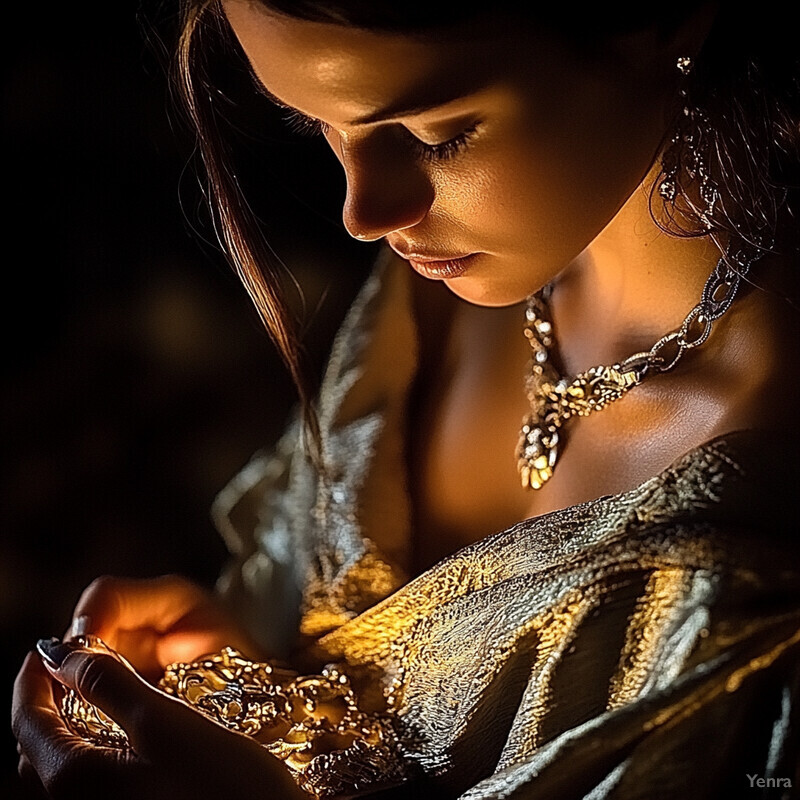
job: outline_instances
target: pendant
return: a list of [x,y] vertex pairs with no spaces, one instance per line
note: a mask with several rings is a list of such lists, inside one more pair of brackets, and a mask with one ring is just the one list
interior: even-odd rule
[[585,416],[604,408],[621,397],[642,380],[642,373],[634,369],[624,369],[618,364],[611,366],[596,366],[580,374],[571,382],[561,378],[555,385],[544,382],[538,384],[540,394],[536,404],[540,411],[539,415],[529,414],[523,421],[517,448],[518,468],[523,488],[540,489],[552,476],[559,452],[560,430],[565,422],[576,416]]
[[519,471],[523,488],[540,489],[552,475],[558,456],[559,433],[557,427],[553,424],[542,426],[534,416],[527,416],[523,421],[517,450]]

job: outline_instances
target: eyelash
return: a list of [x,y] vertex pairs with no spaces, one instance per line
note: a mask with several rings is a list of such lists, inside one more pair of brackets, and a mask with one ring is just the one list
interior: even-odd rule
[[330,127],[327,124],[321,121],[305,115],[293,109],[284,109],[284,119],[292,131],[304,136],[313,136],[326,133]]
[[424,143],[409,133],[414,148],[422,159],[429,162],[444,161],[451,159],[465,150],[478,127],[478,123],[474,123],[464,130],[449,140],[433,145]]
[[[413,148],[418,157],[429,162],[445,161],[453,158],[464,150],[480,124],[476,122],[454,137],[444,142],[431,145],[421,141],[411,133],[407,132]],[[292,109],[287,109],[285,115],[285,119],[291,129],[301,135],[313,136],[327,133],[330,127],[328,124],[300,113]]]

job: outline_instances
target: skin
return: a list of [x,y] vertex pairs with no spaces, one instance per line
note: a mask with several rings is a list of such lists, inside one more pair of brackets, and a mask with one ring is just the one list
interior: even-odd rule
[[[468,273],[446,283],[454,293],[472,303],[493,307],[518,303],[552,279],[591,244],[644,179],[660,146],[675,90],[675,60],[686,41],[657,46],[651,31],[608,43],[598,55],[589,58],[568,43],[541,33],[528,21],[488,19],[458,27],[431,41],[291,19],[272,13],[257,3],[229,0],[224,9],[259,81],[276,100],[322,123],[328,141],[347,174],[347,193],[343,210],[344,223],[353,236],[368,240],[383,238],[402,255],[416,254],[439,258],[471,256]],[[449,157],[423,157],[418,144],[438,145],[468,131],[466,146]],[[431,102],[432,109],[416,111]]]
[[[86,588],[76,607],[72,629],[64,637],[68,642],[75,633],[97,635],[132,662],[135,672],[110,656],[81,648],[69,653],[57,669],[33,651],[26,659],[15,681],[12,705],[12,725],[20,753],[19,772],[32,797],[73,798],[187,799],[202,796],[293,799],[307,797],[293,783],[283,765],[250,738],[223,728],[154,688],[146,679],[156,680],[170,661],[192,659],[230,644],[252,658],[259,656],[253,643],[220,607],[217,598],[179,576],[165,576],[151,581],[101,577]],[[58,684],[76,689],[85,700],[100,707],[126,730],[133,749],[125,752],[90,746],[66,727],[56,706]]]
[[[679,81],[678,56],[697,53],[713,21],[714,5],[704,6],[668,36],[651,28],[597,42],[591,55],[526,19],[481,18],[425,39],[292,19],[245,0],[226,0],[222,6],[258,81],[271,99],[318,123],[347,177],[342,219],[352,235],[367,240],[382,238],[415,268],[414,256],[469,256],[459,277],[413,282],[423,351],[409,442],[415,542],[403,565],[414,574],[460,547],[519,520],[635,486],[712,436],[763,422],[764,393],[782,354],[790,355],[798,323],[773,299],[755,293],[737,301],[735,327],[726,317],[716,325],[715,336],[674,371],[644,385],[617,404],[574,425],[555,479],[535,494],[520,487],[512,452],[527,405],[520,381],[529,350],[521,334],[522,300],[549,282],[554,286],[551,307],[564,374],[574,374],[596,364],[611,364],[646,348],[683,322],[720,255],[708,239],[678,239],[664,234],[652,218],[649,195],[658,172],[657,156],[668,133]],[[439,146],[466,132],[465,144],[447,157],[432,157],[423,146]],[[791,410],[779,400],[769,413],[787,430],[795,429]],[[388,553],[393,542],[377,542]]]
[[[582,56],[568,43],[521,19],[505,25],[492,18],[449,29],[431,40],[288,19],[245,0],[224,0],[223,9],[266,94],[318,123],[347,175],[343,220],[351,234],[363,240],[383,239],[401,255],[446,259],[466,257],[461,275],[433,281],[415,274],[411,283],[423,347],[409,443],[416,539],[404,565],[413,574],[461,546],[525,518],[635,485],[713,435],[767,422],[796,437],[792,392],[770,392],[793,354],[798,328],[796,316],[765,292],[744,293],[707,342],[672,372],[644,384],[620,402],[575,424],[554,479],[536,494],[520,489],[512,454],[521,419],[527,408],[520,381],[529,350],[520,332],[524,297],[553,282],[552,310],[565,373],[611,363],[648,347],[679,324],[694,305],[719,254],[707,240],[676,240],[659,232],[647,203],[676,93],[676,57],[698,51],[713,17],[707,8],[667,38],[650,29],[602,42],[591,56]],[[244,779],[235,796],[247,797],[253,785],[273,786],[273,797],[295,797],[280,766],[256,751],[241,737],[223,737],[216,727],[178,713],[142,681],[134,684],[111,658],[86,653],[68,658],[61,670],[48,672],[34,655],[26,661],[17,680],[12,714],[21,753],[20,771],[55,797],[68,797],[91,776],[103,775],[122,788],[135,775],[150,797],[171,796],[177,785],[197,786],[191,772],[203,754],[225,750],[226,776]],[[90,586],[76,610],[84,632],[97,634],[119,648],[145,676],[155,677],[172,658],[191,658],[231,642],[260,658],[243,632],[215,607],[214,599],[176,579],[135,582],[106,579]],[[70,736],[56,714],[52,678],[75,687],[132,725],[141,756],[134,764],[98,755]],[[159,747],[183,737],[192,742],[196,759]],[[762,275],[782,266],[766,259]],[[376,542],[384,552],[393,552],[392,542]]]

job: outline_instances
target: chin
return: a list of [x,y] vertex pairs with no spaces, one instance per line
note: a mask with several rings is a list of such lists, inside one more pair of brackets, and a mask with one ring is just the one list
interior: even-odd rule
[[529,295],[540,290],[541,286],[524,285],[481,280],[468,277],[461,277],[443,281],[449,290],[461,299],[474,305],[484,307],[505,307],[523,303]]

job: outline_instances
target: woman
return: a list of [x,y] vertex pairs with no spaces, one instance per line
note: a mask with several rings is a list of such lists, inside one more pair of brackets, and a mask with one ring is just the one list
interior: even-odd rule
[[[224,603],[179,579],[99,580],[80,598],[70,635],[98,635],[152,681],[173,661],[188,661],[231,644],[251,658],[282,659],[303,675],[334,662],[337,671],[311,679],[329,695],[298,729],[278,713],[266,748],[159,693],[114,658],[71,641],[48,640],[24,664],[15,687],[14,720],[23,771],[53,795],[188,796],[200,791],[247,797],[351,796],[385,792],[425,797],[718,797],[760,791],[788,797],[796,788],[800,568],[795,540],[798,423],[794,411],[798,317],[791,290],[797,267],[798,74],[786,31],[771,7],[744,19],[731,4],[687,3],[656,11],[522,12],[503,6],[470,12],[460,5],[225,1],[188,7],[181,52],[182,76],[211,182],[220,236],[299,384],[304,411],[271,455],[259,454],[218,498],[214,514],[235,558],[218,585]],[[260,257],[235,176],[213,150],[208,88],[197,79],[197,59],[226,31],[234,36],[260,90],[295,121],[323,133],[348,177],[343,222],[354,237],[387,245],[338,335],[317,403],[310,403],[267,260]],[[62,683],[123,725],[130,748],[88,745],[66,725],[56,705]],[[322,716],[331,726],[305,760],[291,756]],[[343,727],[350,713],[361,730]]]

